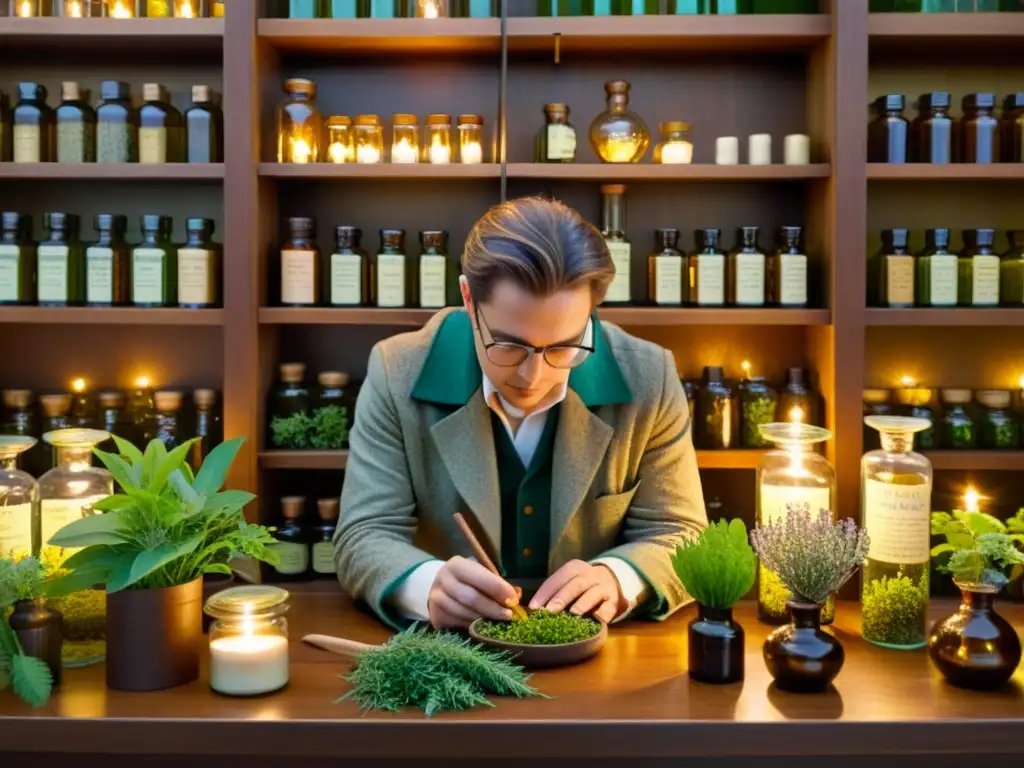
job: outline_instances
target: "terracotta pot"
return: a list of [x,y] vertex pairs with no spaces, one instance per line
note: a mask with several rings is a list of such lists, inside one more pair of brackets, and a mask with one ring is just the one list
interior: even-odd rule
[[845,652],[838,640],[832,635],[821,630],[820,625],[821,605],[789,602],[788,606],[792,619],[791,623],[772,632],[765,641],[763,651],[765,662],[779,689],[794,692],[821,692],[826,690],[842,668],[845,658]]
[[198,678],[200,654],[203,646],[202,623],[202,602],[203,580],[198,578],[188,584],[162,589],[124,590],[107,595],[107,652],[106,679],[108,688],[124,691],[149,691],[165,689],[189,683]]
[[744,631],[741,625],[732,619],[732,608],[718,609],[698,604],[698,616],[688,624],[688,671],[691,678],[705,683],[722,684],[738,682],[744,680]]
[[62,672],[63,617],[60,612],[47,607],[42,600],[21,600],[15,604],[8,623],[15,632],[25,654],[38,658],[45,662],[50,669],[54,686],[60,685]]
[[[202,604],[205,605],[210,596],[233,585],[235,579],[234,574],[211,573],[203,575],[203,585]],[[213,620],[210,616],[203,612],[202,617],[202,630],[205,635],[208,631],[209,627]]]
[[997,590],[986,585],[974,585],[958,584],[962,594],[962,602],[957,612],[933,625],[928,640],[928,650],[931,660],[949,683],[962,688],[981,690],[991,690],[1001,687],[1011,678],[1020,662],[1022,654],[1020,641],[1012,625],[994,610],[993,605]]

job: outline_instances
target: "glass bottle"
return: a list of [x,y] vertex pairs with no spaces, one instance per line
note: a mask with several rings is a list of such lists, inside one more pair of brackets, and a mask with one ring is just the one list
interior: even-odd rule
[[575,161],[577,142],[576,130],[568,121],[569,107],[562,103],[549,103],[544,106],[544,113],[547,121],[538,134],[536,142],[536,162],[551,163],[570,163]]
[[453,282],[453,277],[457,280],[448,255],[448,232],[443,230],[428,230],[419,232],[421,248],[418,270],[419,304],[420,308],[441,308],[449,305],[454,301],[457,282]]
[[101,163],[123,163],[138,162],[138,112],[132,104],[129,83],[117,81],[104,81],[101,86],[101,94],[102,100],[96,111],[97,117],[97,161]]
[[127,431],[127,435],[120,435],[143,450],[157,434],[157,424],[154,394],[147,377],[138,377],[135,382],[134,388],[129,394],[125,411],[125,419]]
[[699,229],[695,231],[696,251],[689,259],[690,301],[698,306],[724,306],[726,293],[726,254],[720,247],[721,229]]
[[[53,535],[69,523],[95,513],[92,505],[114,492],[113,478],[107,470],[92,465],[92,452],[96,445],[109,438],[109,434],[100,430],[66,429],[44,434],[42,438],[56,450],[57,465],[39,478],[40,506],[39,522],[33,534],[42,558],[47,562],[59,564],[74,552],[47,544]],[[63,666],[68,667],[83,667],[103,661],[105,654],[106,595],[104,589],[90,589],[74,593],[50,606],[62,612],[64,621]]]
[[295,19],[305,19],[330,18],[327,0],[289,0],[288,9],[288,18]]
[[938,164],[946,164],[955,162],[956,134],[956,124],[949,114],[951,99],[949,92],[934,92],[921,95],[918,105],[919,113],[911,127],[911,155],[914,162]]
[[357,116],[354,121],[354,141],[356,157],[356,162],[360,164],[377,164],[383,162],[383,134],[379,116],[366,114]]
[[77,379],[71,384],[72,394],[71,412],[69,421],[71,427],[87,428],[92,429],[98,426],[95,400],[92,393],[87,390],[85,380]]
[[277,541],[270,547],[279,555],[279,562],[273,566],[275,578],[285,581],[305,580],[309,576],[310,559],[310,540],[301,524],[306,498],[302,496],[290,496],[281,498],[281,521],[272,534]]
[[[72,402],[71,394],[61,393],[42,395],[38,398],[42,412],[42,433],[46,433],[71,428],[70,414]],[[47,469],[56,465],[54,460]]]
[[367,304],[369,291],[368,287],[369,275],[368,259],[366,253],[360,247],[362,232],[358,227],[343,225],[335,228],[336,250],[330,255],[329,268],[329,282],[330,290],[329,305],[334,306],[363,306]]
[[1019,307],[1024,305],[1024,230],[1009,230],[1006,235],[1010,246],[1009,250],[1000,257],[1000,301],[1002,305]]
[[480,115],[472,114],[458,115],[457,124],[459,147],[459,162],[463,164],[481,164],[483,160],[483,119]]
[[689,424],[692,426],[695,422],[695,413],[697,394],[699,390],[700,380],[683,378],[681,381],[688,407]]
[[868,162],[902,164],[908,162],[908,140],[910,124],[903,114],[905,106],[905,98],[903,94],[890,94],[877,98],[873,105],[877,117],[868,124]]
[[538,15],[544,17],[562,17],[585,16],[593,15],[593,8],[594,0],[538,0]]
[[83,97],[82,91],[78,82],[63,82],[61,86],[62,102],[55,111],[56,133],[56,162],[61,163],[91,163],[96,161],[96,113]]
[[[863,417],[892,415],[894,410],[891,403],[891,392],[887,389],[863,389]],[[876,430],[868,426],[866,421],[863,425],[863,448],[865,452],[880,448],[881,444]]]
[[4,210],[0,215],[0,305],[34,304],[36,300],[36,278],[37,260],[36,245],[32,237],[32,216]]
[[302,307],[316,306],[320,303],[321,269],[321,257],[316,242],[316,220],[310,217],[290,217],[288,221],[289,231],[289,240],[282,245],[280,266],[281,304],[285,306]]
[[171,451],[183,442],[184,437],[181,423],[182,393],[177,391],[166,390],[154,392],[154,398],[156,413],[156,435],[164,444],[167,450]]
[[784,226],[779,229],[777,237],[779,247],[767,257],[767,285],[768,303],[773,306],[790,307],[804,307],[808,305],[808,258],[802,248],[802,226]]
[[132,249],[131,264],[132,281],[131,302],[135,307],[168,307],[177,304],[177,248],[171,240],[173,224],[171,217],[152,214],[146,214],[141,217],[142,241]]
[[958,257],[948,249],[950,242],[950,230],[945,227],[926,230],[926,247],[917,259],[917,277],[916,302],[918,306],[931,307],[956,307],[958,294]]
[[[2,432],[9,435],[36,438],[41,434],[38,412],[35,407],[34,392],[26,389],[7,389],[2,391],[2,397],[4,421]],[[20,467],[35,477],[39,476],[50,467],[51,452],[48,446],[38,443],[34,447],[25,452],[20,461]]]
[[928,427],[927,420],[895,416],[875,416],[866,418],[867,424],[880,432],[881,449],[865,453],[861,463],[862,491],[862,523],[870,538],[869,552],[863,566],[861,605],[861,630],[865,641],[891,649],[914,649],[926,645],[929,590],[932,467],[927,458],[913,451],[914,434]]
[[735,407],[734,391],[731,385],[725,380],[723,370],[720,366],[705,366],[704,376],[697,394],[694,425],[694,445],[699,449],[728,449],[737,447],[739,443],[739,420]]
[[79,238],[79,217],[74,214],[60,212],[44,213],[44,227],[49,230],[49,237],[40,243],[37,249],[38,265],[38,301],[41,306],[68,306],[84,304],[85,278],[84,247]]
[[173,0],[173,16],[176,18],[205,18],[210,16],[209,0]]
[[12,162],[12,118],[8,100],[6,94],[0,91],[0,162]]
[[637,163],[644,155],[649,143],[649,132],[642,119],[628,109],[630,84],[622,79],[605,83],[607,109],[596,117],[590,126],[590,139],[592,148],[597,156],[605,163]]
[[770,424],[776,421],[778,394],[766,381],[764,377],[757,376],[748,380],[740,391],[741,442],[745,448],[766,448],[773,442],[763,434],[762,425]]
[[456,0],[453,11],[451,15],[455,17],[468,18],[477,18],[500,17],[501,13],[499,0],[461,0],[461,2]]
[[404,252],[405,231],[401,229],[381,229],[380,234],[381,248],[373,263],[372,300],[377,307],[388,308],[408,307],[413,305],[413,298],[416,294],[415,285],[415,272],[412,268],[410,259]]
[[650,301],[659,306],[680,306],[688,303],[688,280],[686,266],[686,255],[678,249],[680,230],[672,228],[655,229],[655,247],[648,259],[648,296]]
[[344,428],[341,443],[336,445],[318,446],[329,449],[336,450],[348,447],[348,436],[354,412],[355,398],[355,388],[350,386],[350,376],[346,373],[335,371],[325,371],[317,375],[318,386],[314,392],[312,398],[314,415],[321,409],[331,407],[340,409],[344,424]]
[[958,304],[962,306],[982,306],[989,307],[998,306],[1000,293],[1000,273],[1001,263],[993,248],[995,233],[994,229],[974,229],[962,231],[964,248],[959,257],[958,288]]
[[882,247],[872,260],[871,271],[876,290],[869,304],[873,306],[896,308],[913,307],[915,296],[915,267],[914,256],[909,250],[909,229],[888,229],[881,232]]
[[311,549],[313,571],[318,575],[334,577],[336,572],[333,541],[340,510],[340,502],[338,498],[325,498],[317,500],[317,509],[319,522],[312,530],[313,543]]
[[272,418],[286,419],[299,414],[311,414],[309,391],[304,382],[306,366],[302,363],[282,363],[279,367],[279,382],[271,392],[269,413]]
[[682,121],[666,121],[659,124],[662,142],[655,146],[653,162],[663,164],[691,164],[693,155],[693,146],[688,137],[691,127],[689,123]]
[[[171,0],[143,0],[138,6],[139,15],[146,18],[172,18],[172,13]],[[108,2],[116,2],[116,0],[105,0]],[[129,11],[126,17],[130,17],[130,11]]]
[[392,119],[392,139],[390,155],[390,163],[395,164],[409,164],[418,163],[420,159],[419,130],[418,116],[411,114],[393,114]]
[[1000,143],[1002,162],[1024,163],[1024,91],[1006,95],[1003,105],[1003,113],[1000,125]]
[[294,78],[284,81],[284,91],[288,96],[277,109],[276,124],[277,146],[277,162],[282,163],[295,163],[299,164],[314,163],[320,161],[320,148],[322,120],[315,102],[317,88],[315,83],[305,79]]
[[607,291],[604,304],[626,304],[632,301],[631,278],[631,245],[625,234],[625,198],[626,186],[621,184],[601,185],[601,232],[615,268],[615,275]]
[[38,516],[39,486],[33,476],[17,468],[18,457],[37,444],[36,438],[14,435],[1,435],[0,440],[0,557],[10,557],[19,558],[31,555],[33,551],[33,538],[32,534],[33,520]]
[[86,274],[86,289],[85,304],[92,306],[113,306],[129,304],[130,298],[130,247],[124,238],[127,227],[127,219],[124,215],[98,214],[94,218],[94,228],[98,234],[97,242],[88,246],[85,250]]
[[795,366],[787,369],[785,385],[780,392],[777,414],[780,421],[808,423],[814,425],[820,425],[820,418],[818,397],[815,391],[808,385],[809,379],[807,371],[801,367]]
[[[832,437],[829,430],[803,423],[764,423],[759,429],[763,443],[776,446],[759,458],[756,472],[757,492],[756,522],[761,525],[775,522],[794,512],[807,512],[816,517],[822,509],[830,511],[833,522],[836,518],[836,475],[831,463],[815,448]],[[768,624],[784,624],[788,619],[787,603],[792,597],[776,575],[759,564],[757,619]],[[835,613],[835,595],[830,595],[822,611],[822,624],[832,623]]]
[[139,162],[143,164],[158,164],[182,162],[185,152],[184,148],[185,142],[184,122],[181,113],[171,105],[167,88],[157,83],[146,83],[143,87],[144,103],[138,112],[139,126]]
[[429,114],[426,119],[426,131],[423,149],[423,160],[432,164],[451,164],[453,154],[452,145],[452,123],[450,115],[442,114]]
[[974,449],[977,445],[977,429],[973,418],[968,409],[972,399],[972,392],[967,389],[942,389],[941,396],[943,407],[943,414],[941,434],[941,445],[947,449]]
[[14,106],[12,114],[12,158],[15,163],[53,162],[56,156],[55,112],[46,103],[47,89],[40,84],[32,82],[20,82],[17,88],[19,101]]
[[186,219],[187,241],[177,252],[177,281],[178,305],[183,308],[198,309],[214,308],[221,305],[221,246],[212,239],[216,223],[212,219],[195,217]]
[[980,447],[989,450],[999,450],[1016,449],[1020,447],[1020,425],[1013,412],[1011,392],[1004,390],[980,390],[975,393],[975,399],[982,407],[980,419]]
[[916,438],[917,447],[924,451],[937,450],[940,446],[941,433],[939,421],[940,415],[937,407],[933,405],[935,398],[935,390],[913,385],[901,387],[896,393],[897,409],[894,410],[895,415],[905,416],[922,419],[928,422],[928,427],[920,431]]
[[766,257],[758,243],[759,227],[742,227],[737,230],[737,247],[730,255],[727,263],[728,303],[736,306],[761,307],[766,304]]
[[195,409],[195,437],[200,439],[193,444],[189,452],[189,464],[194,473],[198,472],[203,462],[212,449],[223,441],[223,433],[222,420],[217,404],[217,391],[203,388],[194,391],[193,398]]
[[187,163],[219,163],[224,161],[223,138],[223,113],[216,100],[216,95],[209,85],[192,85],[192,105],[186,112],[184,117],[187,149]]
[[999,122],[995,116],[996,94],[988,92],[965,95],[962,100],[963,116],[960,123],[960,134],[961,140],[960,161],[966,163],[984,164],[1000,162],[999,143]]
[[[102,429],[112,435],[116,435],[121,438],[130,439],[130,429],[126,428],[124,409],[125,405],[124,393],[113,390],[100,392],[98,396],[99,412],[97,420]],[[112,441],[100,443],[101,449],[109,451],[117,448]]]
[[355,151],[352,124],[351,118],[346,116],[330,116],[327,121],[327,150],[326,155],[329,162],[337,164],[355,163]]

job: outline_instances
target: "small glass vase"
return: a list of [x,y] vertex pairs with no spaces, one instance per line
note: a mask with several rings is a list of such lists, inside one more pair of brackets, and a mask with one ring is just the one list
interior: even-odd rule
[[596,117],[590,128],[590,142],[595,153],[604,163],[637,163],[642,159],[648,147],[650,138],[649,131],[641,118],[628,109],[630,84],[625,80],[608,81],[605,85],[607,109]]
[[697,603],[698,616],[688,624],[688,672],[690,677],[701,682],[715,684],[725,684],[739,682],[744,679],[744,662],[745,634],[741,625],[733,619],[732,608],[713,608]]
[[816,693],[825,692],[839,673],[845,661],[845,652],[839,641],[832,635],[822,630],[820,625],[822,605],[790,602],[787,607],[792,618],[791,623],[776,629],[766,639],[763,648],[765,662],[777,688],[784,691],[800,693]]

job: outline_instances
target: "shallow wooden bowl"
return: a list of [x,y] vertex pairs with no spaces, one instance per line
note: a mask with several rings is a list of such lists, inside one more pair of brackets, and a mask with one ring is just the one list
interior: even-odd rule
[[495,650],[508,651],[515,655],[515,662],[529,669],[550,668],[570,665],[582,662],[596,655],[606,642],[608,631],[607,625],[602,621],[600,631],[592,637],[571,643],[555,645],[534,645],[510,643],[493,639],[479,634],[476,630],[478,623],[484,619],[478,619],[469,626],[469,634],[477,642]]

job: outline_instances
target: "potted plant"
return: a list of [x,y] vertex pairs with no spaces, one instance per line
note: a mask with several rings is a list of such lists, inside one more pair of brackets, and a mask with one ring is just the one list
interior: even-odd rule
[[998,688],[1010,679],[1021,660],[1021,643],[1012,625],[995,611],[993,605],[995,596],[1009,581],[1008,572],[1024,563],[1024,555],[1015,544],[1024,541],[1024,534],[1009,533],[1006,524],[983,512],[956,510],[951,514],[933,511],[931,518],[931,533],[947,539],[930,550],[933,557],[949,555],[936,564],[937,570],[951,574],[962,595],[962,602],[956,613],[939,621],[933,626],[928,639],[929,657],[946,679],[955,686],[971,689],[988,690]]
[[[52,687],[60,681],[61,662],[62,620],[61,614],[46,607],[44,602],[50,574],[37,558],[27,557],[17,560],[0,558],[0,690],[10,685],[18,696],[31,706],[43,706],[49,699]],[[12,607],[9,619],[4,619]]]
[[71,573],[59,580],[53,589],[62,594],[102,583],[108,592],[106,677],[108,688],[131,691],[161,690],[197,679],[202,638],[202,604],[203,574],[231,572],[225,561],[232,556],[247,556],[273,564],[277,555],[269,547],[274,541],[267,527],[245,523],[243,508],[255,497],[250,492],[219,490],[244,438],[233,439],[213,448],[195,477],[186,461],[193,439],[169,452],[158,438],[151,441],[143,453],[129,442],[114,437],[119,454],[94,451],[123,490],[96,503],[94,508],[103,512],[71,523],[56,533],[49,543],[56,546],[82,548],[62,565]]
[[752,543],[764,567],[775,573],[790,593],[788,604],[792,622],[772,632],[765,641],[763,652],[766,663],[779,689],[798,692],[820,692],[826,690],[841,669],[846,654],[836,637],[820,629],[821,612],[826,600],[852,577],[867,555],[869,543],[868,535],[849,519],[832,522],[829,511],[822,509],[815,518],[806,507],[796,508],[787,504],[787,513],[779,519],[758,527],[751,534]]
[[745,525],[739,520],[721,520],[707,527],[698,537],[679,546],[672,557],[672,564],[676,574],[686,590],[697,602],[698,616],[688,624],[688,671],[691,678],[708,683],[731,683],[744,680],[744,632],[742,626],[732,618],[732,608],[753,586],[756,575],[756,558],[749,544]]
[[[1010,582],[1006,589],[1007,596],[1015,602],[1024,600],[1024,565],[1017,564],[1011,571],[1009,576]],[[1024,551],[1024,508],[1020,508],[1014,517],[1010,518],[1006,521],[1007,530],[1010,534],[1019,550]]]

